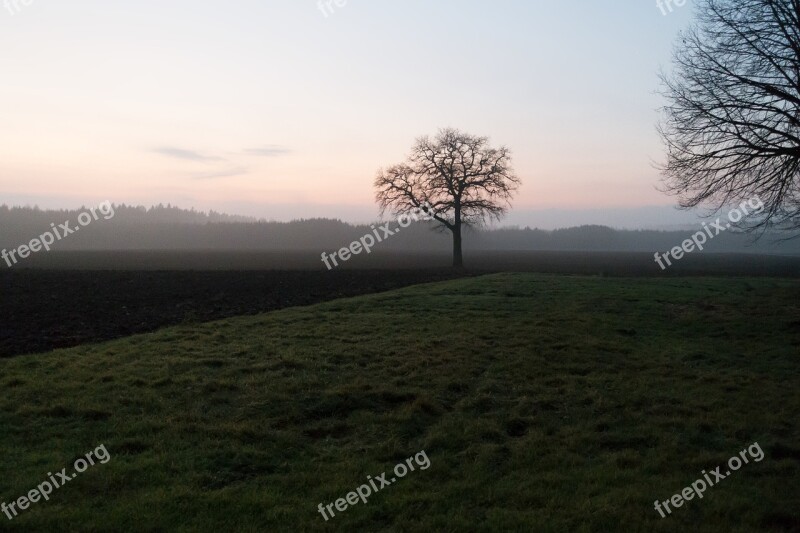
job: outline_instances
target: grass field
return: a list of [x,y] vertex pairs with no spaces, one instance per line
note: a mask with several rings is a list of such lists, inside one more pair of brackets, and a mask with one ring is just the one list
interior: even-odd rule
[[[96,345],[0,360],[0,500],[10,503],[102,443],[111,455],[10,521],[0,514],[0,529],[35,531],[597,531],[799,531],[800,515],[800,282],[787,280],[728,278],[645,279],[498,274],[411,287],[390,292],[199,325],[180,326]],[[765,454],[663,519],[653,508],[654,500],[665,500],[756,441]],[[431,467],[419,469],[325,522],[317,509],[318,503],[329,504],[424,449]]]

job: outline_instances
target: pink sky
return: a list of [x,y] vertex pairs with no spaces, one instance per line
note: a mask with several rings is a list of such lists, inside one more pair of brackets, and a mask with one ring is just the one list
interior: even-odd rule
[[654,125],[658,117],[657,72],[667,62],[676,31],[688,21],[689,9],[664,17],[655,7],[638,2],[530,5],[520,2],[495,6],[477,2],[374,4],[350,2],[326,18],[312,2],[242,2],[222,8],[218,2],[178,0],[167,5],[148,0],[131,5],[90,0],[79,5],[36,2],[13,14],[0,11],[0,69],[5,74],[0,96],[4,106],[0,130],[0,202],[67,207],[107,200],[140,204],[166,203],[268,217],[291,218],[287,206],[302,206],[296,214],[352,209],[354,220],[374,211],[372,181],[378,168],[401,161],[417,135],[434,134],[440,127],[456,127],[512,148],[522,185],[514,209],[628,207],[674,204],[674,199],[657,192],[658,174],[651,164],[662,156]]

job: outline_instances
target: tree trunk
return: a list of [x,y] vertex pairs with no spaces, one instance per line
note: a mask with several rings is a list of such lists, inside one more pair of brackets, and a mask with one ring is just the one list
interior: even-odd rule
[[459,268],[463,267],[462,244],[462,240],[461,225],[457,224],[453,229],[453,268]]

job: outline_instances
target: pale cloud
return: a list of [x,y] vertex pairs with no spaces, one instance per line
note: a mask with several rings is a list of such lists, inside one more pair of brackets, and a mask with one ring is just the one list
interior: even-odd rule
[[166,156],[176,158],[193,161],[222,161],[223,159],[219,157],[209,156],[204,155],[196,151],[170,147],[160,147],[153,150],[153,152]]
[[291,149],[280,145],[267,145],[261,148],[249,149],[245,149],[245,154],[250,155],[268,157],[275,157],[285,155],[291,153]]

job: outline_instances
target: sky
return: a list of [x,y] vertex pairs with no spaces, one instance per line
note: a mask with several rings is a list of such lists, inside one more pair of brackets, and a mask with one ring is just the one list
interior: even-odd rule
[[0,164],[0,203],[72,208],[106,201],[150,205],[160,203],[282,220],[328,215],[357,223],[378,218],[372,183],[378,169],[403,161],[415,139],[449,126],[486,137],[513,150],[515,170],[523,182],[507,222],[524,225],[556,214],[567,221],[603,219],[603,213],[636,219],[649,207],[662,214],[677,201],[659,191],[659,175],[654,166],[664,155],[655,127],[660,105],[658,72],[668,68],[678,32],[692,22],[691,2],[665,14],[650,0],[492,0],[350,0],[320,4],[318,0],[241,0],[226,2],[203,0],[77,0],[0,0]]

